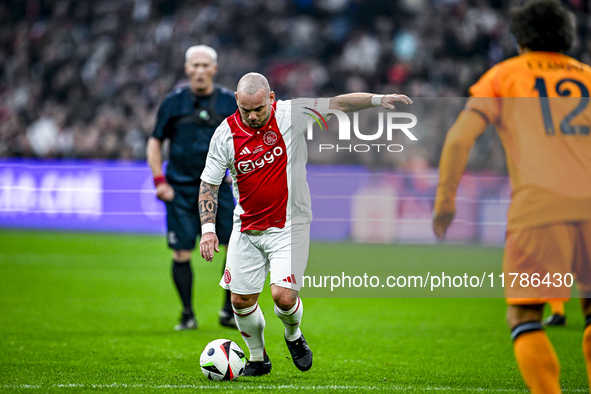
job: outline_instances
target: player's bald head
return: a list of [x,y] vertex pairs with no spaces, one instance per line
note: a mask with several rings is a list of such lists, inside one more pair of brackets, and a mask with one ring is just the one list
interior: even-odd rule
[[275,94],[271,91],[267,79],[262,75],[258,73],[248,73],[241,78],[238,84],[235,96],[240,113],[242,121],[251,127],[256,128],[262,127],[270,118],[272,110],[272,104],[275,99]]
[[267,95],[271,92],[269,84],[266,78],[261,74],[252,72],[247,74],[242,77],[238,83],[237,90],[238,95],[246,94],[247,95],[254,95],[262,89],[264,94]]

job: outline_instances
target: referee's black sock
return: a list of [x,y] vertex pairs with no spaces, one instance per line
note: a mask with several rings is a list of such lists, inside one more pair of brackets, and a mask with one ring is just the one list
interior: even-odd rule
[[192,293],[193,275],[190,260],[186,262],[180,262],[173,260],[172,269],[172,274],[174,282],[182,302],[184,310],[183,313],[188,315],[193,316],[192,301]]
[[223,309],[226,312],[231,316],[233,313],[233,311],[231,301],[231,294],[230,290],[225,290],[225,301]]

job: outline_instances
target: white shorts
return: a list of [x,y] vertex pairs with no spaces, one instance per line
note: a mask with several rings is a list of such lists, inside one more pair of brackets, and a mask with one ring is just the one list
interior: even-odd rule
[[301,287],[309,253],[310,231],[310,224],[297,224],[281,229],[273,228],[263,231],[250,231],[240,232],[233,229],[229,243],[224,274],[219,285],[235,294],[245,295],[261,293],[268,273],[271,272],[270,283],[279,286],[299,291]]

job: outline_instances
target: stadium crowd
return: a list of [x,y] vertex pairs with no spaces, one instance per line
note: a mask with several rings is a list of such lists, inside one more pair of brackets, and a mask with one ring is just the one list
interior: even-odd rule
[[[491,65],[516,54],[516,48],[506,26],[507,0],[227,0],[191,2],[184,0],[6,0],[0,3],[0,157],[40,157],[145,160],[145,143],[152,130],[158,105],[170,89],[186,81],[182,66],[185,48],[200,43],[216,47],[219,55],[218,83],[233,89],[241,76],[248,71],[258,71],[268,76],[278,98],[328,96],[351,91],[400,92],[412,97],[465,97],[468,88]],[[570,54],[583,62],[591,63],[591,21],[588,1],[569,0],[569,6],[577,15],[578,37]],[[426,165],[436,168],[445,133],[445,129],[427,136],[421,147],[395,160],[394,165],[416,165],[418,157]],[[495,152],[484,157],[491,162],[470,164],[503,169],[502,155]],[[483,144],[501,147],[493,136]],[[322,158],[311,152],[310,160],[322,162]],[[452,121],[458,112],[448,114]]]

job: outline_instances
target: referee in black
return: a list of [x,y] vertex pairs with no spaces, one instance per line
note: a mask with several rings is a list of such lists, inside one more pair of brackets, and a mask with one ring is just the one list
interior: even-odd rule
[[[201,229],[198,207],[200,177],[204,168],[211,137],[219,124],[238,109],[233,92],[214,83],[213,78],[217,71],[217,53],[213,48],[203,45],[191,46],[186,52],[184,70],[190,81],[189,86],[177,88],[167,96],[160,106],[157,115],[156,125],[147,145],[147,161],[153,175],[157,198],[165,202],[167,214],[167,236],[168,246],[173,250],[172,276],[183,306],[180,322],[174,329],[178,331],[198,328],[192,303],[193,274],[190,259]],[[219,204],[216,222],[217,226],[216,231],[222,245],[228,245],[232,227],[234,203],[230,183],[223,182],[219,190]],[[236,327],[230,300],[230,292],[227,290],[224,307],[220,312],[220,324],[227,327]],[[169,159],[165,176],[162,171],[162,142],[167,138],[170,142]]]

